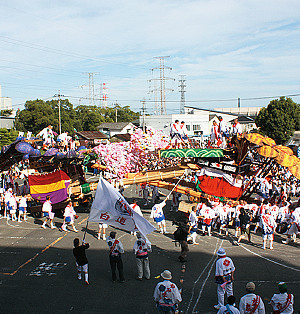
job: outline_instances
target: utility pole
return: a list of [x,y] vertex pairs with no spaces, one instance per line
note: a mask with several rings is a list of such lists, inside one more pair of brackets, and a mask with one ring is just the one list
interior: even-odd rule
[[143,119],[142,128],[144,132],[146,131],[145,118],[145,110],[146,112],[145,105],[146,102],[144,98],[142,102],[141,100],[142,106],[142,111]]
[[115,121],[117,124],[117,112],[118,110],[116,106],[115,117]]
[[183,114],[184,114],[185,100],[185,91],[186,93],[185,89],[186,85],[185,84],[186,80],[184,79],[185,75],[180,75],[180,81],[179,79],[180,85],[179,84],[181,96],[180,107],[180,113]]
[[58,94],[57,94],[52,97],[58,97],[58,113],[59,127],[59,131],[60,135],[62,133],[61,122],[61,97],[63,97],[65,96],[60,94],[60,90],[59,89]]
[[154,81],[156,80],[160,81],[160,89],[159,87],[160,95],[160,110],[158,110],[161,115],[166,114],[166,90],[173,91],[172,89],[166,89],[165,85],[165,81],[168,80],[174,80],[175,82],[175,79],[167,77],[165,77],[165,69],[169,69],[171,72],[172,68],[170,67],[165,66],[164,62],[166,58],[169,58],[169,56],[162,56],[160,57],[156,57],[154,58],[159,59],[160,64],[159,67],[153,68],[152,71],[156,69],[158,69],[160,74],[159,78],[153,79]]
[[58,98],[58,102],[59,116],[59,134],[63,133],[61,131],[61,104],[60,93],[60,89],[59,91]]

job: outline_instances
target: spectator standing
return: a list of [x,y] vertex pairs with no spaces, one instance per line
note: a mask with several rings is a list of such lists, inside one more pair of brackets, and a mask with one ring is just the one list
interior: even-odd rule
[[227,293],[227,297],[233,295],[233,286],[235,267],[231,258],[227,257],[224,249],[220,248],[217,252],[218,258],[216,265],[215,278],[217,285],[217,290],[218,304],[214,306],[216,308],[215,309],[219,310],[223,305],[224,307],[224,299],[225,293]]
[[84,274],[84,276],[85,282],[88,286],[89,285],[88,276],[88,261],[86,255],[85,250],[89,248],[89,244],[87,243],[83,243],[80,247],[79,243],[79,239],[75,237],[74,241],[74,245],[73,254],[76,260],[77,272],[77,276],[78,280],[81,280],[81,275],[83,271]]
[[150,278],[150,266],[149,261],[148,252],[151,252],[151,244],[146,242],[142,237],[140,233],[138,231],[137,234],[137,239],[133,247],[133,251],[134,251],[136,257],[137,269],[137,277],[136,279],[141,281],[143,279],[143,275],[148,281]]
[[294,312],[293,307],[294,302],[294,298],[293,294],[288,294],[287,289],[287,284],[284,282],[280,282],[278,285],[279,293],[273,295],[271,300],[270,303],[273,309],[273,313],[291,314]]
[[154,292],[154,299],[159,313],[174,313],[182,299],[180,292],[176,284],[171,282],[172,276],[171,272],[169,270],[165,270],[161,273],[161,277],[165,280],[156,285]]
[[110,250],[109,252],[109,256],[110,264],[112,272],[112,281],[115,282],[117,277],[116,274],[116,268],[118,268],[120,282],[122,283],[125,282],[123,268],[122,256],[120,255],[124,253],[124,251],[123,246],[121,242],[115,238],[116,236],[116,232],[112,231],[106,241],[108,245]]
[[245,295],[240,299],[239,308],[241,314],[265,314],[265,309],[264,304],[260,296],[255,294],[254,295],[255,288],[255,284],[252,282],[248,282],[246,285],[246,290],[247,294]]

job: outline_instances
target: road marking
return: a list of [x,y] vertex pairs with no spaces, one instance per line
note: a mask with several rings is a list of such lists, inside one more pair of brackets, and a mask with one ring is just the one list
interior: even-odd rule
[[66,232],[64,235],[58,238],[47,246],[41,251],[37,253],[31,258],[21,265],[14,271],[10,273],[0,273],[2,275],[8,275],[12,276],[14,275],[25,266],[34,260],[41,254],[43,253],[58,242],[64,238],[67,234]]
[[[215,264],[216,259],[217,261],[218,256],[216,256],[215,255],[217,250],[217,246],[214,251],[213,256],[215,256],[208,273],[201,287],[198,297],[194,306],[192,312],[194,312],[196,307],[197,306],[200,299],[205,285]],[[218,249],[221,248],[224,241],[225,240],[222,240],[220,245]]]
[[81,221],[77,224],[79,225],[86,221],[89,217],[84,218],[82,221]]
[[62,269],[65,265],[66,267],[67,263],[50,263],[48,264],[44,262],[38,265],[34,270],[29,273],[29,276],[38,276],[38,277],[42,276],[46,276],[50,277],[51,276],[56,275],[56,271]]
[[249,249],[245,247],[243,246],[245,245],[240,245],[240,247],[241,247],[252,254],[257,256],[270,262],[283,267],[299,272],[300,272],[300,269],[294,268],[281,263],[275,261],[261,255],[252,251]]
[[[194,293],[195,287],[198,282],[208,267],[215,257],[215,253],[217,250],[218,245],[219,241],[219,238],[218,238],[216,243],[214,252],[211,258],[205,267],[196,280],[193,285],[193,287],[191,296],[186,312],[187,314],[188,312],[193,299],[194,295]],[[222,240],[221,244],[222,246],[222,244],[224,240]]]

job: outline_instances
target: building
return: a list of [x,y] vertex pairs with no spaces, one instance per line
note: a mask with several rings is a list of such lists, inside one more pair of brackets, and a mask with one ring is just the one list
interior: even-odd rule
[[228,108],[224,107],[226,108],[215,108],[216,111],[226,112],[235,114],[245,116],[255,117],[259,114],[260,110],[264,107],[232,107]]
[[12,110],[12,99],[9,97],[2,97],[2,88],[0,84],[0,110]]
[[81,132],[76,132],[76,134],[80,143],[81,146],[86,146],[86,147],[90,146],[94,146],[98,145],[104,141],[106,141],[108,138],[109,137],[105,134],[99,131],[79,131]]
[[118,122],[116,123],[103,123],[98,127],[99,131],[103,132],[104,133],[110,137],[112,137],[117,134],[124,134],[126,133],[131,134],[133,133],[135,128],[136,128],[134,124],[130,122]]

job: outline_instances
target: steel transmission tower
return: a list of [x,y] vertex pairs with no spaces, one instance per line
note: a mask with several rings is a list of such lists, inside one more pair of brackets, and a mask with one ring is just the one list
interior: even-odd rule
[[[88,73],[89,77],[89,105],[95,105],[95,91],[94,80],[94,76],[95,74],[99,74],[100,73],[90,72]],[[84,84],[83,86],[85,86]]]
[[184,113],[185,101],[185,91],[186,93],[185,89],[186,85],[185,84],[186,80],[184,79],[185,75],[180,75],[180,79],[179,81],[180,85],[178,86],[180,89],[181,96],[180,105],[180,113],[182,114]]
[[164,62],[166,58],[169,58],[169,56],[163,56],[159,57],[154,57],[159,60],[160,64],[159,67],[153,68],[152,71],[157,70],[155,69],[159,70],[159,74],[160,74],[159,78],[153,79],[149,81],[159,81],[159,88],[155,88],[151,91],[155,92],[159,91],[160,93],[160,106],[155,102],[155,106],[159,107],[158,109],[154,108],[154,111],[158,112],[155,114],[162,114],[160,115],[166,114],[166,90],[173,91],[172,89],[169,89],[165,87],[165,81],[168,80],[175,80],[175,79],[167,77],[165,77],[165,70],[167,69],[172,70],[172,68],[170,67],[165,66]]

